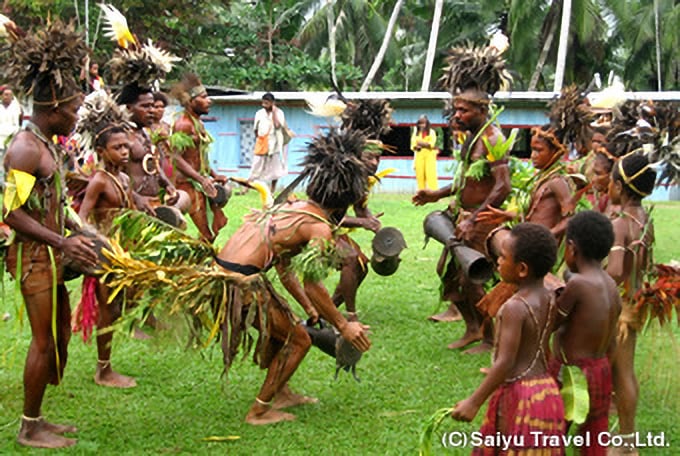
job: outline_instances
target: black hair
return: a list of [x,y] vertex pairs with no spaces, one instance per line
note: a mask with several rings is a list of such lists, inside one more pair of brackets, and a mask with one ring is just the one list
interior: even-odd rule
[[[652,193],[656,179],[656,173],[653,169],[649,167],[649,162],[646,156],[641,153],[633,153],[619,159],[619,162],[613,167],[612,178],[615,181],[622,181],[623,188],[627,195],[632,198],[641,199]],[[626,182],[620,172],[620,166],[629,182]],[[647,167],[647,169],[634,179],[630,179],[644,169],[643,168]]]
[[267,100],[273,102],[275,101],[275,98],[273,94],[269,92],[267,92],[262,96],[262,100]]
[[140,96],[148,93],[152,93],[151,87],[141,86],[136,82],[124,85],[120,92],[117,96],[117,103],[124,105],[128,105],[133,104],[137,102]]
[[575,214],[568,222],[566,233],[566,239],[574,243],[578,249],[579,253],[586,259],[593,259],[601,262],[609,253],[614,241],[614,234],[612,225],[609,219],[604,215],[596,211],[588,210]]
[[118,133],[128,133],[129,129],[124,126],[115,125],[104,128],[95,138],[94,145],[95,149],[102,148],[106,148],[109,140],[112,135]]
[[351,205],[355,203],[368,192],[368,181],[369,173],[362,159],[362,155],[366,142],[366,138],[360,131],[352,130],[339,130],[332,127],[326,135],[317,137],[308,145],[307,154],[301,163],[303,168],[302,173],[309,180],[305,191],[310,199],[327,209],[340,210],[344,211]]
[[614,164],[614,160],[609,156],[604,153],[600,152],[595,152],[594,159],[594,161],[598,161],[598,160],[606,164],[609,173],[612,169]]
[[529,266],[530,272],[535,278],[540,278],[545,276],[551,269],[555,263],[557,258],[557,242],[554,236],[545,226],[533,223],[522,223],[515,226],[511,232],[513,239],[512,255],[515,262],[524,262]]
[[165,107],[167,107],[169,102],[168,98],[163,92],[155,91],[157,92],[153,92],[153,96],[154,102],[159,101],[163,103]]
[[418,120],[416,126],[422,121],[425,121],[426,125],[425,126],[425,131],[427,131],[429,132],[431,128],[431,123],[429,119],[426,115],[421,115]]

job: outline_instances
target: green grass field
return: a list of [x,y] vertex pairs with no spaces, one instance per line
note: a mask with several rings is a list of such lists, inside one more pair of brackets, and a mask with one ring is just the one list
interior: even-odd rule
[[[242,421],[265,376],[248,358],[234,363],[227,380],[222,374],[221,352],[216,345],[199,352],[185,349],[186,339],[181,320],[170,321],[170,329],[156,332],[151,340],[139,341],[123,335],[115,335],[112,362],[119,372],[137,377],[139,387],[129,390],[114,390],[96,386],[92,381],[97,357],[95,344],[85,345],[77,334],[71,339],[68,369],[62,386],[48,388],[42,410],[49,420],[78,424],[78,445],[54,454],[192,454],[293,455],[316,454],[416,454],[422,425],[437,409],[450,406],[469,395],[483,378],[477,369],[490,363],[489,355],[471,356],[445,349],[448,343],[463,334],[463,323],[432,324],[425,318],[440,307],[435,263],[441,248],[433,241],[423,250],[422,220],[430,211],[444,207],[445,203],[416,208],[409,203],[407,195],[375,195],[370,202],[374,212],[384,212],[383,225],[400,227],[408,243],[398,272],[389,278],[370,273],[359,292],[357,307],[362,321],[371,326],[373,346],[358,365],[359,384],[344,372],[334,381],[335,361],[313,348],[290,382],[293,389],[319,398],[321,403],[292,409],[298,420],[266,427],[251,427]],[[642,453],[665,455],[680,454],[680,389],[673,384],[680,373],[678,363],[680,332],[675,326],[672,337],[668,328],[648,330],[638,341],[637,367],[641,386],[637,423],[639,431],[665,432],[671,446]],[[12,318],[0,324],[0,454],[38,454],[14,443],[23,405],[22,369],[30,334],[27,321],[20,327],[14,302],[14,285],[6,274],[0,315],[8,312]],[[680,258],[680,236],[675,225],[679,204],[659,203],[654,210],[657,236],[656,259],[661,262]],[[444,431],[478,431],[486,405],[472,423],[466,424],[446,420],[435,436],[434,454],[469,454],[470,448],[443,448],[438,441]],[[218,240],[219,245],[237,228],[247,207],[259,205],[253,192],[245,197],[235,197],[226,209],[231,221]],[[370,233],[359,232],[355,237],[370,256]],[[238,440],[223,442],[205,441],[208,436],[240,436]],[[79,281],[71,283],[73,307],[79,298]],[[333,286],[339,275],[331,275],[327,283]]]

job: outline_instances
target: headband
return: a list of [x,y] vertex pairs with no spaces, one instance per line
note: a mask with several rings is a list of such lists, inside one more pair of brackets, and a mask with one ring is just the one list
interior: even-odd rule
[[188,91],[190,98],[191,99],[195,98],[199,96],[204,93],[208,94],[206,89],[203,85],[199,85],[192,88]]
[[646,197],[651,193],[646,193],[639,190],[633,183],[634,180],[650,169],[650,165],[648,164],[643,167],[636,173],[630,177],[625,174],[622,163],[624,157],[618,160],[618,171],[625,185],[641,197]]
[[531,131],[532,136],[536,136],[542,139],[552,146],[556,149],[556,156],[566,155],[567,151],[566,147],[559,140],[554,133],[552,129],[545,131],[540,128],[534,127]]

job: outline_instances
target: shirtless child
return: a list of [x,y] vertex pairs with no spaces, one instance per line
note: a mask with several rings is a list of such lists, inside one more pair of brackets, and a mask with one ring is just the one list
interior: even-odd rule
[[[499,270],[502,280],[518,284],[518,291],[501,308],[498,314],[494,361],[488,374],[474,393],[468,398],[457,403],[451,416],[458,421],[471,421],[487,398],[491,396],[488,410],[480,430],[482,436],[513,436],[510,450],[521,451],[540,449],[542,455],[564,455],[563,446],[550,446],[542,439],[557,438],[564,435],[565,429],[563,402],[555,380],[548,374],[547,359],[549,338],[556,312],[552,294],[544,287],[543,279],[555,262],[557,248],[555,239],[545,227],[536,224],[524,223],[514,227],[509,238],[503,242],[498,263]],[[473,454],[495,454],[498,448],[478,447],[473,450]],[[542,438],[535,438],[537,432]]]
[[[79,212],[80,218],[84,221],[92,222],[100,233],[107,234],[110,229],[112,220],[121,210],[133,208],[131,192],[129,188],[129,178],[125,172],[129,159],[130,151],[129,131],[123,127],[109,126],[96,136],[95,144],[96,152],[104,164],[104,169],[97,170],[89,182]],[[96,373],[94,379],[97,384],[110,387],[129,388],[136,386],[134,378],[119,374],[112,369],[110,359],[113,333],[109,326],[120,316],[121,308],[120,298],[108,304],[109,288],[96,280],[96,300],[98,301],[97,344],[98,357]],[[84,289],[87,283],[89,278],[85,278]]]
[[[574,199],[569,181],[566,175],[566,170],[560,158],[566,154],[566,149],[553,130],[547,127],[532,129],[531,148],[531,161],[537,171],[529,185],[531,189],[530,199],[525,211],[520,212],[508,211],[491,207],[479,214],[477,220],[484,223],[498,224],[514,220],[540,224],[548,228],[555,237],[559,245],[562,244],[567,223],[575,208]],[[476,304],[485,316],[495,317],[499,307],[515,290],[515,285],[501,281]],[[510,230],[505,226],[500,226],[492,232],[486,240],[487,252],[492,258],[498,257],[504,239],[509,236]],[[551,288],[563,285],[553,275],[546,277],[546,287]]]
[[[541,224],[547,227],[559,242],[563,238],[569,217],[573,212],[575,207],[569,182],[563,165],[560,161],[566,149],[551,130],[544,127],[532,129],[531,148],[531,162],[538,171],[534,178],[530,201],[525,213],[517,213],[510,211],[506,211],[489,206],[486,211],[480,213],[477,220],[489,223],[502,223],[520,217],[521,221]],[[493,254],[497,254],[503,239],[507,234],[507,230],[499,230],[492,235],[489,241]]]
[[612,368],[616,404],[619,420],[619,430],[626,443],[635,441],[635,419],[639,390],[639,385],[636,378],[634,365],[637,334],[642,328],[644,322],[635,308],[633,297],[642,286],[645,272],[652,264],[652,248],[654,240],[654,228],[652,220],[642,204],[642,199],[652,193],[656,179],[656,173],[646,157],[638,152],[619,158],[613,169],[609,189],[609,194],[612,204],[620,204],[621,209],[612,220],[614,231],[614,245],[609,254],[607,272],[622,289],[622,309],[619,321],[617,340],[618,345]]
[[588,382],[588,390],[590,402],[589,412],[585,422],[578,429],[579,435],[590,435],[591,446],[582,448],[580,455],[606,455],[607,449],[599,444],[598,435],[608,431],[608,417],[611,400],[612,385],[611,362],[616,344],[616,333],[619,314],[621,310],[621,301],[614,281],[602,268],[602,261],[608,254],[614,238],[611,222],[602,214],[592,211],[584,211],[575,215],[567,225],[565,259],[572,274],[557,302],[558,315],[556,332],[553,342],[553,358],[550,362],[550,373],[560,382],[560,369],[563,364],[578,366],[584,373]]

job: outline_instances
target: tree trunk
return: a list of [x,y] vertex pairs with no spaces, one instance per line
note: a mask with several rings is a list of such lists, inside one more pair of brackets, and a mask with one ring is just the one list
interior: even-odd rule
[[556,92],[560,92],[562,88],[563,83],[566,58],[570,27],[571,5],[571,0],[563,0],[560,36],[554,84],[553,91]]
[[659,4],[658,0],[654,0],[654,9],[655,25],[656,59],[657,85],[657,90],[662,92],[662,82],[661,59],[661,36],[660,29],[659,8]]
[[436,0],[432,26],[426,58],[426,60],[421,87],[421,91],[425,92],[429,90],[433,65],[437,42],[443,6],[443,0]]
[[370,69],[360,89],[360,92],[365,92],[372,82],[383,60],[389,44],[395,24],[401,8],[403,4],[403,0],[398,0],[394,7],[393,11],[388,24],[382,44]]
[[[536,90],[537,84],[548,56],[557,27],[557,20],[553,18],[550,24],[548,32],[542,48],[542,50],[533,73],[527,90],[532,91]],[[556,1],[552,2],[551,9],[557,7]],[[550,15],[550,10],[548,14]]]
[[327,5],[327,22],[329,45],[329,49],[331,65],[331,76],[334,86],[337,87],[336,64],[336,39],[335,41],[336,34],[336,30],[334,22],[333,0],[328,0]]

